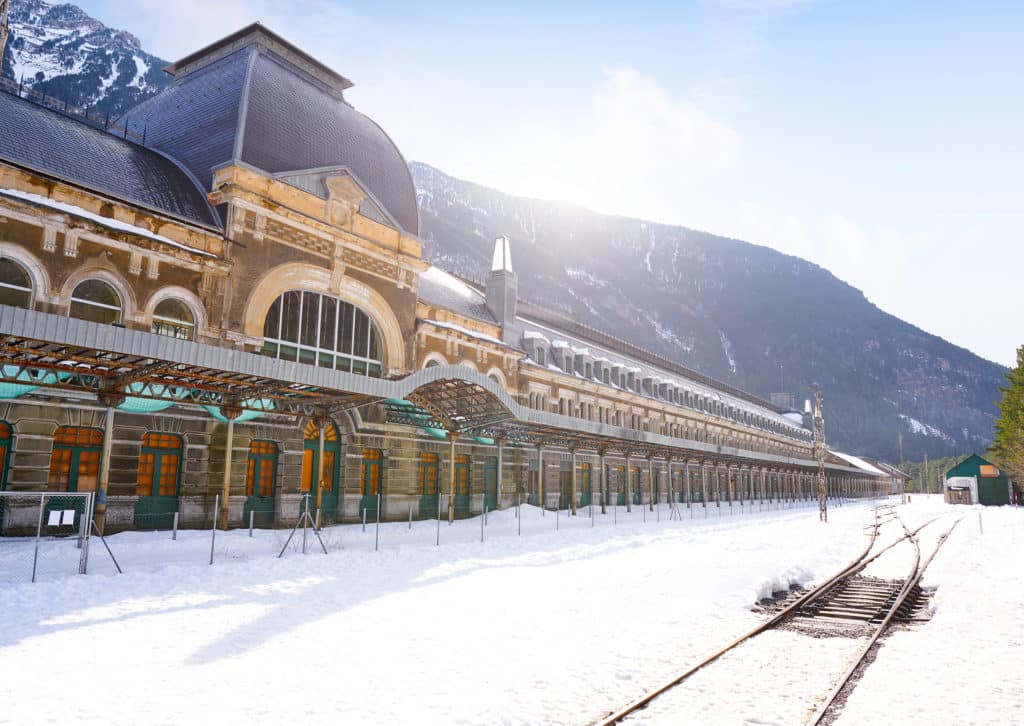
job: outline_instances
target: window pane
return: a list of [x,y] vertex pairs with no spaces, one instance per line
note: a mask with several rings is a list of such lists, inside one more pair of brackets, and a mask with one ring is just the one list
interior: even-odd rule
[[336,299],[324,297],[322,300],[322,305],[320,325],[320,338],[319,347],[321,350],[334,351],[337,322],[337,303]]
[[179,299],[167,299],[158,304],[154,311],[152,331],[159,334],[177,338],[191,340],[194,332],[194,318],[190,308]]
[[0,304],[26,308],[30,306],[31,300],[31,281],[26,271],[13,260],[2,258],[0,262]]
[[369,327],[369,321],[365,314],[357,310],[355,313],[355,330],[353,355],[366,358],[368,350],[368,342],[367,338]]
[[279,335],[279,328],[281,317],[282,298],[280,297],[274,301],[267,314],[264,327],[264,337],[277,339]]
[[75,318],[103,323],[114,323],[120,321],[121,305],[120,300],[116,293],[111,286],[100,280],[92,279],[81,282],[74,290],[68,315]]
[[339,338],[338,343],[337,350],[346,354],[350,354],[352,350],[353,315],[355,311],[353,306],[347,303],[341,302],[339,305],[339,323],[338,334]]
[[378,332],[377,332],[376,327],[371,324],[369,344],[369,350],[368,357],[374,360],[380,360],[380,349]]
[[293,291],[284,294],[282,304],[282,326],[281,339],[294,342],[298,341],[300,307],[301,303],[301,293]]
[[301,344],[313,347],[317,346],[318,321],[319,309],[321,296],[313,293],[305,292],[303,295],[303,305],[301,327]]

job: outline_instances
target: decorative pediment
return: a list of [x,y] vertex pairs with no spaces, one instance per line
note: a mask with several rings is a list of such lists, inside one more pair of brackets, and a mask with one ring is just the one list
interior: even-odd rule
[[351,222],[353,214],[358,213],[367,218],[396,230],[400,229],[396,222],[360,180],[346,166],[290,171],[275,175],[275,179],[308,192],[328,201],[328,216],[331,223],[343,227]]

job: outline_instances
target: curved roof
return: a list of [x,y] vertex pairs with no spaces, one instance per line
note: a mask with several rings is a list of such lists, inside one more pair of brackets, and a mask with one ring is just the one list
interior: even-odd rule
[[419,217],[414,185],[406,161],[388,135],[373,121],[346,103],[341,92],[351,84],[263,27],[254,24],[169,67],[176,78],[170,87],[125,114],[130,128],[141,133],[145,128],[147,144],[181,161],[208,189],[212,181],[213,169],[225,163],[243,162],[270,174],[343,165],[353,172],[407,234],[419,234]]
[[33,171],[170,216],[209,227],[220,227],[220,221],[207,201],[206,193],[187,172],[162,154],[111,134],[71,117],[7,93],[0,93],[0,159]]

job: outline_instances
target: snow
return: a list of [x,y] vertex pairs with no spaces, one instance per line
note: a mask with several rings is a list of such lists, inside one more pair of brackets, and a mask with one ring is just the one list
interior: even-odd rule
[[2,195],[23,200],[82,218],[86,219],[107,228],[140,236],[205,257],[216,257],[212,253],[180,243],[161,235],[152,232],[144,228],[114,219],[100,216],[75,205],[62,202],[38,195],[14,189],[0,189]]
[[146,87],[145,77],[148,73],[151,67],[151,64],[147,63],[145,59],[136,54],[133,58],[136,68],[136,75],[129,85],[129,86],[143,89]]
[[737,363],[733,355],[731,343],[723,331],[719,330],[718,332],[722,347],[727,359],[731,372],[736,374],[737,370]]
[[829,449],[831,453],[855,467],[859,468],[876,475],[884,476],[887,474],[866,461],[858,457]]
[[475,302],[483,300],[483,296],[468,285],[449,273],[435,266],[432,266],[425,271],[420,273],[420,277],[426,279],[435,284],[442,286],[467,300]]
[[[926,626],[894,632],[886,641],[847,703],[836,726],[851,726],[864,723],[953,724],[1024,724],[1024,668],[1021,664],[1024,629],[1018,610],[1024,597],[1024,569],[1019,566],[1019,554],[1024,546],[1024,509],[1009,507],[953,507],[942,504],[939,496],[914,499],[910,507],[927,512],[954,512],[965,516],[925,573],[923,586],[939,586],[932,603],[934,615]],[[930,554],[934,543],[923,548]]]
[[504,343],[495,337],[452,323],[434,320],[425,320],[423,321],[437,327],[450,330],[464,334],[475,339],[504,346]]
[[[208,722],[217,718],[267,722],[330,719],[364,723],[590,723],[763,620],[750,606],[774,590],[820,580],[851,560],[865,546],[864,527],[873,517],[867,501],[831,508],[829,525],[821,525],[813,502],[800,509],[762,511],[759,506],[682,510],[683,520],[671,522],[663,504],[660,520],[638,508],[588,519],[586,507],[573,519],[523,506],[521,538],[513,510],[490,513],[482,543],[479,517],[440,526],[441,547],[436,547],[434,521],[381,524],[379,552],[374,552],[374,530],[353,525],[324,528],[329,555],[301,553],[295,540],[282,560],[276,557],[287,531],[218,532],[213,567],[207,565],[210,532],[124,533],[107,538],[126,574],[116,575],[99,542],[92,542],[89,576],[59,574],[60,552],[49,542],[40,555],[41,582],[0,586],[0,662],[18,664],[4,675],[9,694],[0,722],[34,724],[56,691],[78,724],[129,724],[144,714],[148,723]],[[1024,510],[986,508],[984,537],[977,530],[975,509],[945,505],[937,496],[900,508],[909,521],[920,523],[936,515],[968,514],[926,575],[926,584],[940,585],[932,622],[891,636],[855,692],[840,723],[1011,723],[1022,716],[1017,665],[1022,638],[1016,606],[1024,596],[1024,574],[1009,561],[1024,543]],[[651,707],[640,718],[661,723],[796,723],[843,665],[851,642],[772,632],[691,679],[671,716]],[[0,578],[10,579],[32,565],[29,540],[0,541]],[[77,562],[77,549],[65,540],[62,557]]]
[[523,334],[524,339],[531,340],[531,339],[542,340],[551,344],[547,337],[538,331],[532,330],[526,330]]
[[912,433],[932,437],[940,438],[955,444],[955,439],[936,427],[926,424],[914,418],[904,414],[899,414],[899,418],[906,422],[909,428]]

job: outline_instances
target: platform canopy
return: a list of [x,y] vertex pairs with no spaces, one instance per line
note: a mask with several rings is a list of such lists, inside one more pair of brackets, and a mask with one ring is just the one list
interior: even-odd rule
[[[468,367],[455,365],[432,366],[399,379],[382,379],[266,357],[240,349],[221,347],[24,309],[0,305],[0,385],[23,386],[31,382],[33,392],[46,389],[92,393],[114,406],[131,399],[134,411],[159,410],[158,403],[200,404],[217,417],[251,418],[254,413],[317,417],[380,402],[389,421],[483,440],[494,439],[510,444],[546,446],[685,461],[711,460],[730,465],[817,470],[815,461],[686,440],[533,409],[517,403],[498,383]],[[828,469],[864,476],[863,469],[832,463]]]

